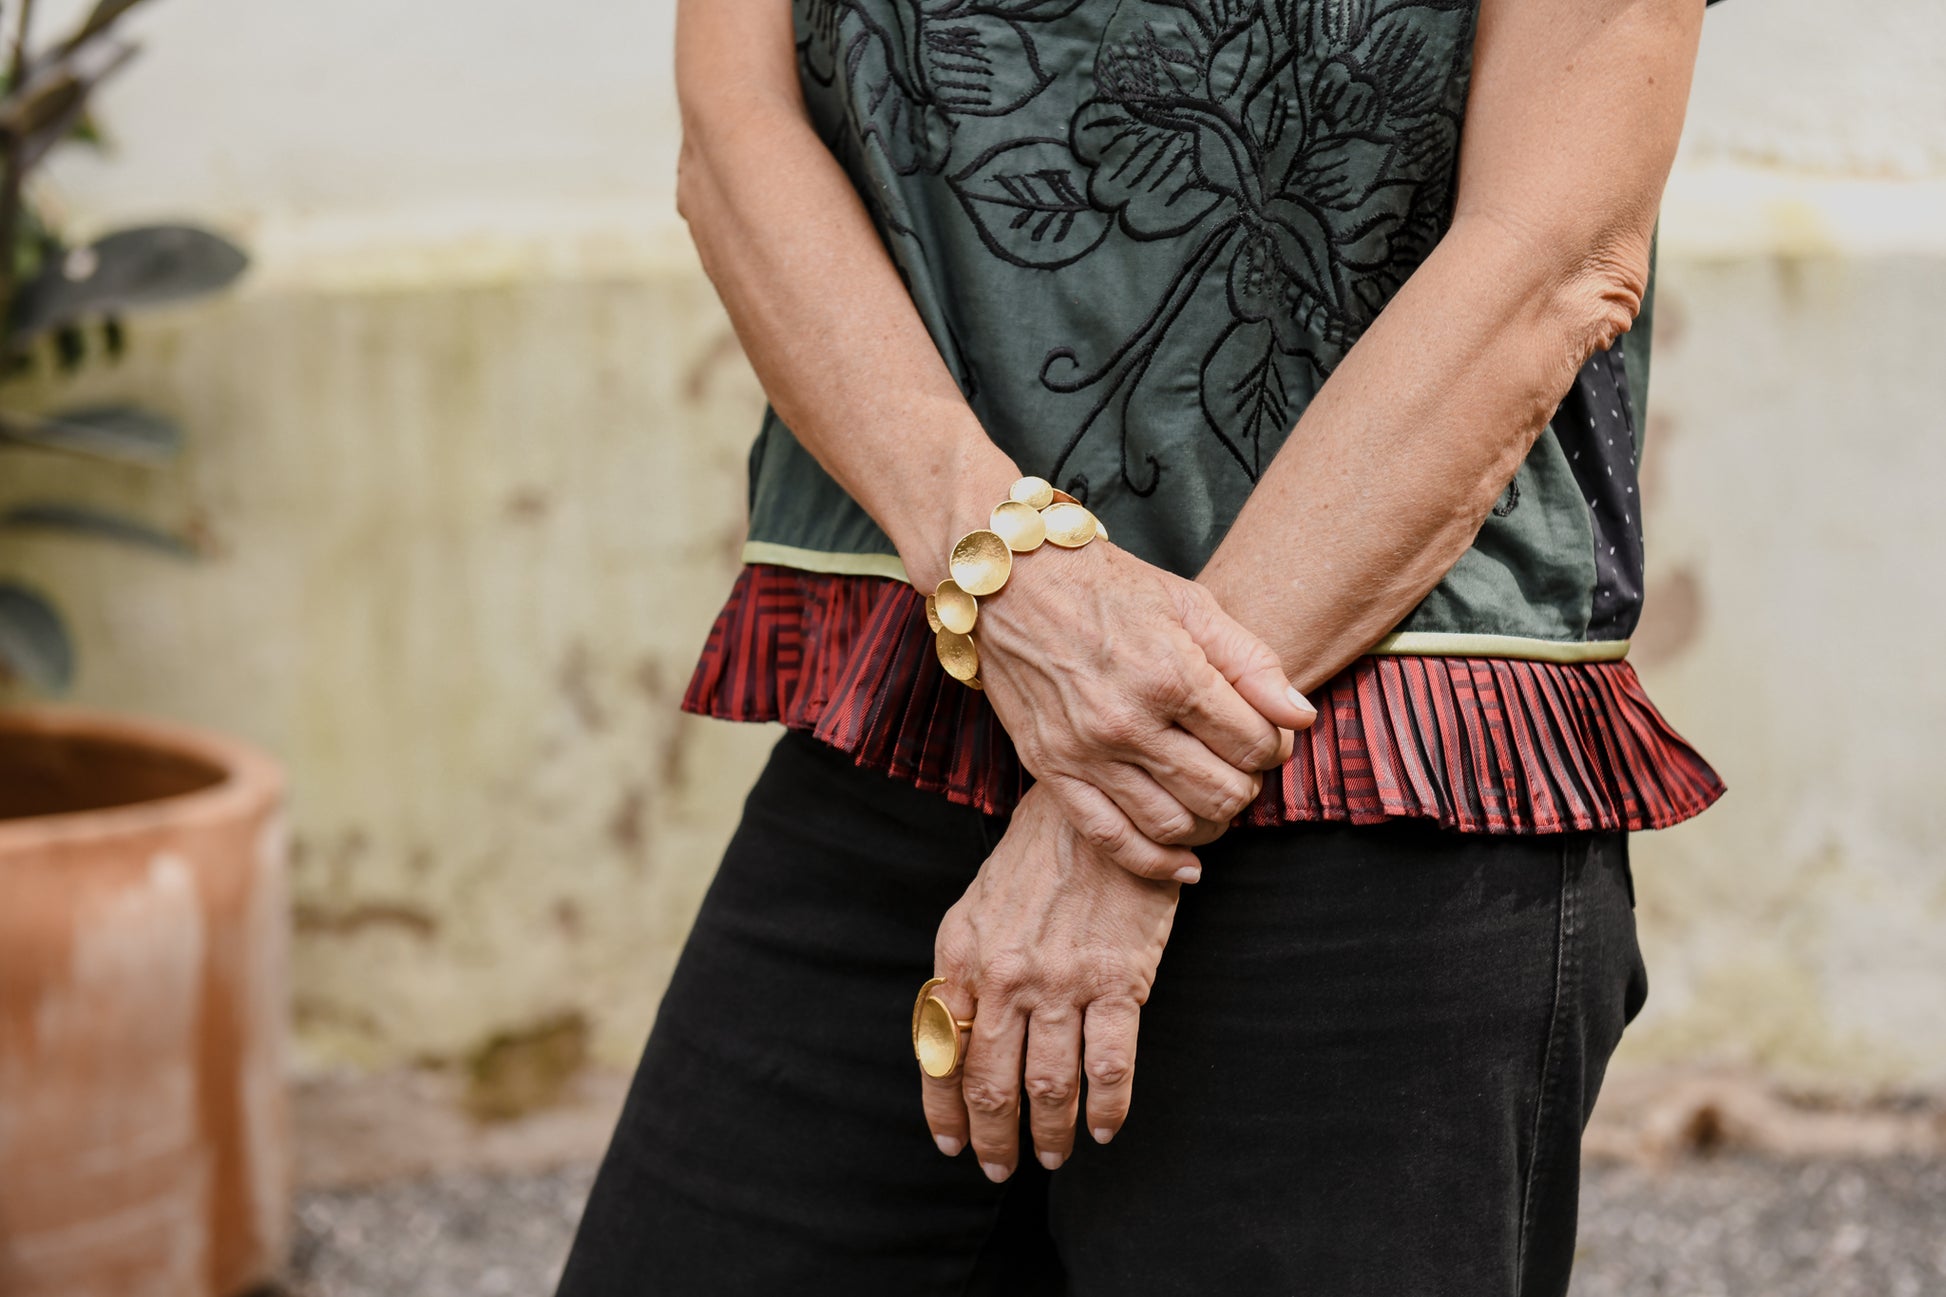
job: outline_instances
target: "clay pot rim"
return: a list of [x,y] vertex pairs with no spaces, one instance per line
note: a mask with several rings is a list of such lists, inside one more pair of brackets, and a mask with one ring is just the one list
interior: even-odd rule
[[171,721],[100,710],[36,705],[0,708],[0,737],[19,735],[73,736],[182,755],[216,768],[222,774],[214,783],[190,792],[108,807],[0,820],[0,863],[16,849],[114,838],[164,825],[179,826],[225,821],[257,810],[282,798],[285,780],[280,766],[263,751],[234,738]]

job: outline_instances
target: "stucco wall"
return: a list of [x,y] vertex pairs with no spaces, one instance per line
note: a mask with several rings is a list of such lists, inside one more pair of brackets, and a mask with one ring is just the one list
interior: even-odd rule
[[[291,763],[296,791],[299,1021],[308,1060],[376,1063],[467,1054],[498,1033],[578,1013],[606,1058],[633,1052],[768,734],[677,717],[674,700],[734,563],[741,461],[761,399],[670,213],[669,0],[535,6],[504,0],[358,0],[330,7],[163,0],[144,23],[152,51],[105,104],[119,156],[64,165],[56,192],[81,223],[188,212],[229,223],[259,250],[259,272],[229,301],[139,326],[126,364],[86,374],[66,396],[139,395],[179,414],[195,433],[188,461],[160,478],[10,457],[0,498],[68,489],[202,527],[214,551],[200,566],[47,540],[8,550],[6,562],[62,587],[85,644],[79,699],[227,727],[264,743]],[[1932,652],[1946,624],[1927,579],[1946,546],[1946,513],[1931,504],[1946,462],[1930,377],[1946,278],[1946,10],[1929,0],[1896,0],[1844,25],[1813,0],[1733,0],[1712,13],[1685,157],[1668,202],[1649,466],[1651,603],[1637,662],[1664,709],[1719,763],[1734,791],[1702,821],[1635,844],[1654,994],[1628,1048],[1630,1060],[1739,1060],[1817,1087],[1946,1087],[1946,873],[1939,868],[1946,677]]]

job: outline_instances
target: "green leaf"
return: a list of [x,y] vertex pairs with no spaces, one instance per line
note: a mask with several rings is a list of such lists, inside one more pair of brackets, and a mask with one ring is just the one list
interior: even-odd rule
[[40,417],[0,411],[0,445],[8,444],[87,456],[114,461],[156,466],[171,459],[181,450],[182,432],[172,421],[148,411],[128,406],[99,406],[57,411]]
[[15,305],[14,338],[38,335],[83,318],[154,307],[189,300],[219,291],[235,281],[249,264],[243,250],[214,232],[187,225],[156,225],[124,230],[50,260],[33,280],[23,285]]
[[31,502],[13,506],[0,515],[0,530],[50,530],[88,537],[106,539],[156,550],[183,558],[197,557],[197,549],[184,538],[128,516],[91,507],[54,502]]
[[71,638],[59,611],[41,594],[23,585],[0,581],[0,675],[13,676],[46,693],[64,692],[73,681],[74,657]]

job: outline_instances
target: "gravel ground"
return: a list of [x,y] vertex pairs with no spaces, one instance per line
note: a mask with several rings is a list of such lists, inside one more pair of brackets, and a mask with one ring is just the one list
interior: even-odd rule
[[[1946,1297],[1946,1162],[1922,1161],[1781,1163],[1746,1157],[1726,1156],[1685,1162],[1666,1172],[1611,1166],[1592,1167],[1584,1182],[1576,1297]],[[300,1197],[292,1291],[300,1297],[548,1297],[593,1172],[584,1166],[543,1175],[496,1177],[462,1174],[351,1191],[314,1192]]]

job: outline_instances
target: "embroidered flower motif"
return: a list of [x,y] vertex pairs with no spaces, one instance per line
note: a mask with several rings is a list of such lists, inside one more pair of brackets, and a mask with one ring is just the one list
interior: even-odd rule
[[1116,214],[1120,229],[1134,240],[1179,240],[1189,249],[1180,270],[1136,335],[1119,342],[1091,369],[1072,346],[1050,352],[1041,379],[1054,390],[1102,394],[1069,442],[1063,464],[1103,420],[1122,428],[1125,483],[1140,495],[1153,490],[1161,460],[1147,454],[1145,474],[1129,471],[1128,404],[1208,276],[1223,275],[1228,311],[1193,315],[1227,321],[1201,343],[1199,401],[1204,421],[1253,482],[1292,426],[1296,411],[1438,239],[1449,204],[1460,112],[1450,54],[1434,58],[1423,22],[1428,12],[1445,12],[1456,25],[1467,20],[1466,5],[1341,3],[1133,0],[1117,8],[1096,63],[1094,96],[1075,114],[1071,134],[1074,152],[1089,166],[1089,200]]
[[[1117,238],[1175,250],[1151,307],[1128,336],[1053,347],[1038,375],[1045,389],[1086,401],[1054,467],[1065,484],[1086,494],[1077,455],[1092,438],[1115,437],[1123,489],[1148,496],[1160,480],[1166,446],[1144,446],[1130,408],[1181,404],[1183,373],[1195,372],[1193,413],[1254,482],[1313,391],[1437,241],[1450,209],[1472,0],[1119,0],[1102,30],[1089,92],[1058,137],[1037,120],[1013,136],[983,130],[975,157],[955,145],[970,119],[1046,118],[1023,110],[1059,79],[1042,58],[1036,35],[1075,13],[1083,0],[798,0],[801,65],[813,83],[841,87],[846,129],[831,131],[834,149],[873,151],[898,176],[937,176],[992,256],[1024,270],[1060,272]],[[923,258],[925,225],[897,185],[860,186],[884,228]],[[1179,436],[1182,419],[1155,422]]]

